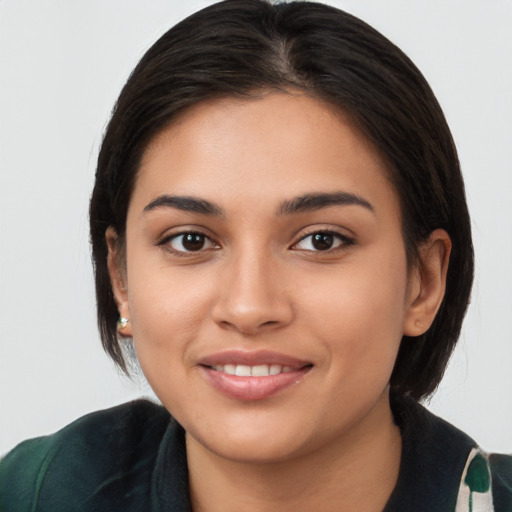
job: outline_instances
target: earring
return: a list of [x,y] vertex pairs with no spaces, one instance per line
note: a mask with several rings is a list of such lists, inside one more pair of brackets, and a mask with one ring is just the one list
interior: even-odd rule
[[120,316],[117,322],[117,330],[119,331],[125,328],[127,324],[129,321],[129,319],[124,317]]

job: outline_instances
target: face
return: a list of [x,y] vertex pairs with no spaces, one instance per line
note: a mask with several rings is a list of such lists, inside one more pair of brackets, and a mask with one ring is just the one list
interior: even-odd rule
[[145,153],[129,207],[126,229],[126,263],[115,291],[122,315],[130,319],[129,328],[142,369],[157,396],[186,430],[188,437],[219,456],[240,460],[281,460],[326,447],[337,441],[375,430],[388,412],[387,387],[406,322],[411,322],[411,285],[402,235],[399,202],[377,151],[337,112],[317,100],[299,95],[271,93],[259,100],[217,100],[195,106],[156,137]]

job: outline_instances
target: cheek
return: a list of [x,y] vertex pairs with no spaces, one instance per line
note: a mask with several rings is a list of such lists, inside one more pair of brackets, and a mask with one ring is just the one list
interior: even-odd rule
[[170,268],[152,267],[148,264],[144,270],[136,269],[129,278],[129,301],[135,347],[142,367],[146,366],[151,369],[161,367],[177,366],[187,360],[187,348],[207,321],[212,282],[201,278],[197,272],[177,271]]
[[385,324],[394,323],[400,324],[404,314],[407,285],[407,268],[405,258],[400,255],[390,255],[386,258],[382,254],[379,259],[369,254],[368,256],[358,257],[344,265],[328,268],[303,279],[300,288],[303,292],[301,299],[304,303],[303,310],[315,310],[315,316],[327,321],[326,326],[338,320],[348,327],[357,327],[365,318],[363,328],[385,327]]
[[331,374],[344,378],[348,375],[364,380],[373,375],[379,379],[387,378],[392,370],[403,332],[403,325],[405,309],[405,296],[407,283],[405,258],[395,257],[381,258],[378,265],[366,265],[363,259],[358,260],[358,264],[337,269],[322,279],[317,279],[307,284],[308,293],[303,297],[304,303],[302,310],[307,312],[310,328],[315,333],[330,355],[331,364],[338,370]]
[[194,395],[194,391],[188,385],[193,367],[191,363],[194,343],[202,329],[205,317],[204,294],[197,291],[196,287],[170,279],[161,279],[155,280],[147,279],[133,287],[130,308],[133,319],[133,341],[139,363],[147,381],[156,395],[169,411],[178,417],[182,417]]

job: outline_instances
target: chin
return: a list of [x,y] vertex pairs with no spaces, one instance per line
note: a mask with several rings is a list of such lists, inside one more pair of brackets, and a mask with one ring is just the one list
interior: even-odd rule
[[[228,438],[225,436],[208,436],[208,439],[204,441],[194,439],[210,452],[223,459],[234,461],[239,463],[256,464],[260,464],[277,463],[286,461],[301,455],[302,452],[307,451],[301,441],[296,438],[287,436],[283,439],[282,435],[276,436],[275,432],[271,434],[267,432],[262,433],[263,432],[247,432],[244,436],[235,435]],[[187,433],[187,438],[194,437]]]
[[187,443],[197,443],[210,452],[225,459],[241,462],[269,463],[282,461],[295,456],[307,449],[310,428],[296,416],[292,417],[284,411],[265,411],[260,409],[251,411],[217,414],[209,417],[205,415],[200,418],[183,418],[182,422],[177,418],[187,432]]

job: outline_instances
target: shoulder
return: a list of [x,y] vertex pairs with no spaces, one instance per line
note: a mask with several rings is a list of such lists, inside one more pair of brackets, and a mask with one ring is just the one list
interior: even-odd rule
[[469,456],[460,482],[456,510],[462,512],[508,512],[512,511],[512,456],[486,453],[479,448],[474,448]]
[[433,510],[481,511],[512,512],[512,456],[489,454],[483,451],[472,438],[444,420],[436,416],[414,400],[408,397],[392,396],[391,403],[395,421],[400,428],[402,436],[402,458],[398,482],[385,511],[404,510],[414,510],[418,512]]
[[100,489],[115,486],[120,491],[128,480],[134,492],[147,493],[149,475],[158,451],[159,444],[170,422],[170,416],[164,408],[145,400],[139,400],[109,409],[92,413],[78,419],[55,434],[26,441],[17,446],[0,461],[0,508],[3,512],[33,510],[51,510],[56,512],[60,510],[70,510],[69,503],[78,504],[71,510],[81,510],[79,503],[93,503],[93,495],[101,493]]
[[512,455],[494,454],[490,454],[489,459],[490,470],[492,477],[492,493],[496,512],[505,511],[512,511]]

